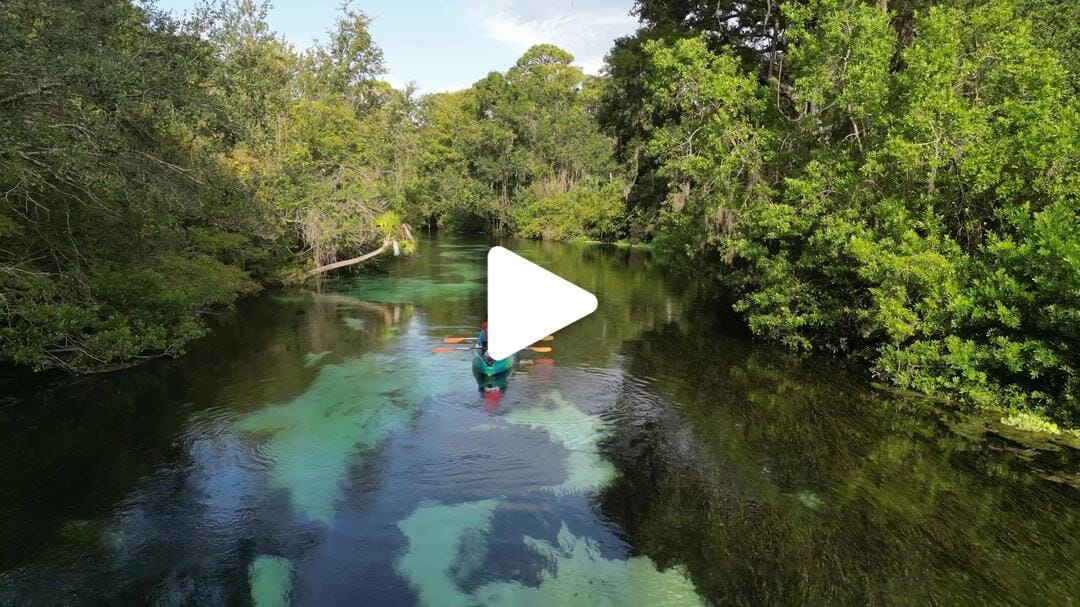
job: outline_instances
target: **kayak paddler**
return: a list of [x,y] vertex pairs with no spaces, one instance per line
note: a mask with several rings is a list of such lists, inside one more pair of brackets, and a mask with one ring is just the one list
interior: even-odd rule
[[486,320],[481,323],[480,330],[477,340],[477,348],[481,353],[484,359],[488,364],[492,364],[495,361],[487,354],[488,344],[488,336],[487,334],[488,324]]

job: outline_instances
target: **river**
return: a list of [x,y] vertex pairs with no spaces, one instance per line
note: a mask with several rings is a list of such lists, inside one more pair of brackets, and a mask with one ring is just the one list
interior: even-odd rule
[[792,355],[731,330],[640,249],[527,242],[505,243],[509,248],[599,295],[598,312],[555,335],[550,352],[524,352],[499,391],[487,390],[471,375],[469,349],[447,349],[444,337],[474,335],[484,313],[484,242],[444,239],[421,242],[415,256],[391,261],[383,273],[327,280],[315,291],[270,292],[212,319],[213,331],[177,360],[159,360],[125,371],[88,377],[5,375],[0,384],[0,605],[399,605],[670,605],[725,604],[904,605],[1069,604],[1080,598],[1080,452],[1075,441],[1027,434],[934,400],[882,390],[830,358]]

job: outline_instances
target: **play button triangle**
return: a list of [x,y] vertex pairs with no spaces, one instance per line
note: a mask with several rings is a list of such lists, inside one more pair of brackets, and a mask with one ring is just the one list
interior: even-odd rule
[[503,359],[529,346],[544,337],[592,313],[597,307],[597,298],[587,291],[502,247],[495,247],[489,250],[487,268],[488,352],[493,359]]

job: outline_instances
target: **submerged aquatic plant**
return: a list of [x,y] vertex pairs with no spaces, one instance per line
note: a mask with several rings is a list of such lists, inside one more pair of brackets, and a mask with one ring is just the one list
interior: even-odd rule
[[436,367],[449,363],[430,357],[413,357],[407,349],[393,354],[370,353],[342,363],[323,366],[308,389],[290,402],[266,407],[238,420],[235,426],[241,431],[265,439],[263,452],[272,460],[269,471],[272,484],[287,491],[294,509],[309,518],[328,524],[334,516],[347,472],[362,451],[376,447],[378,443],[406,425],[421,401],[445,388],[444,374]]
[[[459,579],[465,577],[454,573],[472,570],[463,560],[481,560],[487,555],[480,547],[490,528],[493,511],[498,504],[495,499],[451,505],[432,503],[422,504],[407,518],[398,523],[398,527],[408,540],[409,550],[398,562],[398,570],[417,591],[420,604],[449,606],[474,604],[472,598],[460,588]],[[467,538],[478,538],[480,542],[468,542]]]
[[358,297],[371,302],[384,303],[428,303],[467,300],[482,292],[483,282],[468,279],[450,282],[441,282],[430,279],[404,276],[406,277],[366,277],[361,281],[357,281],[351,286],[339,285],[342,293]]
[[514,410],[503,418],[508,423],[532,427],[546,431],[553,441],[559,443],[569,452],[566,480],[552,489],[559,493],[567,493],[598,490],[614,479],[617,473],[614,465],[601,454],[599,446],[606,434],[606,424],[599,417],[585,413],[562,397],[558,392],[552,392],[547,398],[547,404],[525,409]]
[[563,521],[554,544],[524,535],[521,539],[528,550],[548,563],[541,575],[539,586],[529,586],[514,580],[490,582],[470,593],[463,590],[463,582],[482,565],[487,556],[487,540],[494,511],[500,503],[494,499],[450,505],[431,503],[423,504],[397,525],[408,540],[408,550],[398,563],[398,570],[416,590],[420,605],[461,606],[488,605],[630,605],[654,606],[703,604],[692,583],[681,568],[673,567],[661,572],[648,557],[638,556],[623,560],[605,558],[594,540],[574,536]]
[[283,607],[289,605],[291,601],[293,566],[289,560],[283,557],[267,555],[260,555],[249,565],[249,580],[251,591],[252,604],[256,607]]
[[548,560],[552,566],[541,574],[540,585],[533,587],[514,581],[489,583],[473,593],[479,605],[638,605],[653,607],[669,605],[687,606],[703,604],[688,576],[681,568],[675,566],[660,572],[649,557],[639,556],[623,559],[605,559],[596,542],[588,538],[580,538],[572,534],[564,522],[559,531],[556,544],[526,536],[522,539],[529,549]]

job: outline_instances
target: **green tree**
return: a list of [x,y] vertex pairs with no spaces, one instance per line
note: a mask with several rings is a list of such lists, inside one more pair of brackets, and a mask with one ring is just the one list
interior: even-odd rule
[[96,368],[160,352],[177,352],[186,341],[202,332],[199,314],[209,307],[226,303],[256,287],[244,269],[266,257],[257,245],[259,218],[236,177],[217,163],[218,156],[238,134],[227,119],[229,111],[206,86],[216,63],[212,45],[162,14],[119,0],[99,0],[85,3],[10,2],[0,7],[0,51],[6,59],[0,74],[0,222],[0,351],[4,360],[39,367]]
[[6,362],[90,371],[180,351],[185,343],[203,332],[202,313],[256,289],[259,283],[372,250],[399,252],[412,236],[400,217],[408,203],[415,145],[415,105],[410,91],[397,91],[373,78],[382,71],[381,53],[367,32],[368,18],[346,7],[328,42],[301,53],[294,52],[265,24],[266,4],[247,0],[230,0],[202,8],[185,23],[126,0],[96,0],[88,3],[14,2],[0,6],[0,49],[6,61],[0,76],[0,302],[0,355]]
[[[383,72],[382,53],[366,31],[371,19],[345,5],[327,44],[318,45],[287,63],[292,68],[281,88],[285,96],[261,120],[265,128],[255,130],[243,149],[252,155],[250,180],[268,211],[285,228],[287,242],[297,242],[308,270],[338,263],[342,257],[354,258],[398,237],[407,242],[408,226],[399,234],[389,234],[379,226],[379,217],[404,206],[411,164],[414,103],[409,92],[398,91],[374,78]],[[265,38],[260,27],[225,28],[248,45],[275,48],[276,42]],[[262,19],[260,13],[249,18]]]
[[[449,216],[452,224],[470,225],[469,216],[478,217],[496,231],[561,238],[582,237],[615,238],[620,233],[619,221],[611,219],[613,194],[621,188],[622,174],[613,157],[612,140],[600,133],[594,116],[601,83],[586,77],[567,52],[548,44],[531,47],[506,73],[493,72],[464,92],[436,95],[427,100],[420,114],[423,174],[427,175],[426,184],[419,188],[426,200],[415,207],[425,213],[423,223],[442,224]],[[581,226],[565,230],[566,215],[560,216],[563,204],[571,201],[590,218]],[[616,214],[623,216],[620,193]]]
[[974,403],[1032,409],[1074,424],[1080,414],[1076,400],[1076,260],[1079,126],[1069,75],[1053,49],[1039,44],[1038,28],[1019,16],[1016,2],[922,9],[912,3],[868,3],[855,0],[814,0],[784,4],[783,77],[763,78],[759,63],[749,63],[732,47],[713,48],[705,37],[646,42],[645,112],[653,117],[644,147],[669,193],[659,214],[663,241],[714,266],[718,280],[736,293],[736,306],[755,333],[800,348],[819,348],[865,356],[878,373],[905,387],[957,396]]

